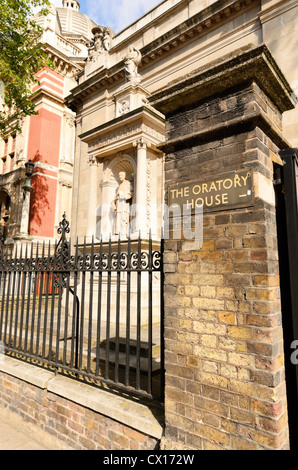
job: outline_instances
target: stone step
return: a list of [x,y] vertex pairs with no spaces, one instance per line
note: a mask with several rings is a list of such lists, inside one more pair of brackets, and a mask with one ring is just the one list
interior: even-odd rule
[[[141,372],[147,373],[149,369],[148,357],[142,357],[141,355],[140,360],[140,364],[139,364]],[[137,367],[137,358],[135,354],[130,354],[128,358],[128,362],[130,370],[136,371]],[[118,352],[118,363],[119,367],[124,368],[126,367],[126,354],[122,352]],[[160,361],[159,357],[152,357],[152,372],[157,373],[160,369]],[[109,364],[115,367],[116,363],[116,351],[110,350],[108,358],[109,360]],[[100,361],[105,362],[106,358],[106,350],[101,348],[100,347],[99,358],[100,356]],[[96,350],[94,347],[91,351],[92,355],[95,356],[92,361],[96,361]]]
[[[148,360],[149,346],[147,341],[140,341],[140,368],[141,372],[148,372]],[[137,366],[137,340],[133,338],[130,338],[129,345],[129,367],[136,370]],[[118,361],[119,367],[125,367],[126,363],[126,338],[120,337],[119,342]],[[160,345],[154,343],[152,346],[152,371],[158,371],[160,368],[160,361],[159,357],[160,353]],[[108,352],[109,364],[114,367],[116,363],[116,337],[111,337],[109,343],[109,350]],[[100,343],[99,353],[100,361],[105,363],[107,353],[106,348],[107,344],[104,338]],[[88,351],[88,345],[87,338],[84,338],[83,343],[83,354],[82,363],[87,363]],[[56,354],[56,347],[57,337],[54,330],[52,337],[52,350],[53,358]],[[64,337],[60,335],[59,348],[59,357],[63,358]],[[90,351],[91,353],[91,360],[96,362],[96,346],[93,346]],[[29,329],[27,333],[27,350],[29,350],[31,343],[31,329]],[[34,328],[33,337],[33,345],[32,350],[34,355],[36,352],[36,331]],[[48,352],[50,338],[47,331],[45,338],[45,351]],[[40,331],[39,346],[39,355],[41,353],[43,342],[43,331]],[[71,336],[67,337],[68,342],[67,349],[67,357],[70,353],[71,341]],[[23,329],[22,340],[22,347],[24,346],[25,336],[25,329]],[[16,341],[16,345],[19,346],[19,334],[17,334]],[[96,344],[96,338],[92,338],[92,345]],[[8,339],[8,330],[6,333],[6,339]],[[14,332],[13,327],[11,332]]]
[[[149,353],[149,343],[146,341],[140,341],[139,350],[140,348],[140,356],[148,359]],[[129,339],[129,355],[137,355],[137,348],[138,344],[136,339]],[[125,338],[120,337],[118,340],[119,348],[119,352],[126,353],[127,342]],[[109,349],[115,351],[116,349],[117,339],[114,337],[109,339]],[[160,352],[160,346],[153,343],[152,346],[152,356],[157,356]],[[104,348],[106,347],[106,341],[101,342],[101,347]]]

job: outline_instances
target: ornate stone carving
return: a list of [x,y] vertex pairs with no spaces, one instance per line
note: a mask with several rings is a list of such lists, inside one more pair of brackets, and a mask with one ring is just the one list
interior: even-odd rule
[[140,83],[141,79],[141,77],[138,73],[138,65],[140,64],[142,57],[140,51],[133,46],[130,46],[124,58],[124,62],[126,81],[133,83],[131,84],[136,84]]
[[59,182],[60,185],[63,186],[67,187],[68,188],[72,188],[72,186],[71,182],[70,182],[66,180],[60,179]]
[[66,122],[69,127],[72,128],[75,126],[75,117],[73,116],[68,115],[65,113],[64,112],[65,120]]
[[91,166],[96,166],[98,165],[98,161],[96,157],[94,156],[89,155],[87,159],[87,161],[90,167]]
[[140,137],[140,138],[133,142],[133,146],[137,147],[138,148],[144,148],[151,147],[151,143],[147,140],[142,137]]
[[112,29],[108,27],[106,27],[103,34],[102,41],[104,50],[109,51],[111,47],[112,43],[112,39],[114,35],[114,33]]
[[122,170],[119,174],[120,183],[116,191],[115,197],[112,203],[112,209],[115,213],[115,234],[119,235],[122,239],[127,237],[127,231],[129,223],[130,211],[130,205],[132,201],[133,195],[133,189],[132,185],[126,178],[126,173]]
[[104,27],[99,25],[92,29],[92,31],[94,38],[89,48],[88,53],[88,61],[95,61],[97,58],[99,56],[106,51],[108,52],[110,50],[114,34],[112,29],[108,27]]
[[89,151],[92,151],[100,149],[108,145],[115,143],[120,140],[134,135],[138,133],[143,132],[147,134],[159,142],[165,142],[165,135],[161,133],[147,125],[143,124],[138,124],[121,130],[116,133],[111,134],[107,136],[97,140],[89,144]]
[[124,100],[119,106],[119,114],[122,115],[130,111],[129,101],[128,100]]
[[90,143],[89,150],[93,151],[100,148],[105,146],[106,145],[116,142],[126,137],[128,137],[142,130],[142,125],[137,125],[129,127],[128,127],[108,136],[98,140],[91,144]]
[[75,67],[75,65],[67,62],[59,57],[53,53],[49,52],[47,55],[49,58],[55,65],[60,74],[66,77],[71,78],[75,78],[79,69]]

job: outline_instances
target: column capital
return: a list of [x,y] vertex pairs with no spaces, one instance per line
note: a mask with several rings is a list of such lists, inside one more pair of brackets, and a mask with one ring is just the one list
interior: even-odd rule
[[82,116],[78,116],[76,117],[75,118],[75,124],[77,125],[81,125],[82,123]]
[[133,146],[137,147],[139,150],[139,148],[143,148],[146,149],[147,147],[151,147],[151,143],[149,141],[142,137],[141,137],[133,142]]
[[87,162],[91,168],[93,166],[98,166],[98,161],[96,157],[94,156],[88,156],[87,158]]
[[64,115],[66,123],[67,123],[70,128],[71,126],[71,128],[75,126],[76,122],[75,118],[72,116],[65,113]]

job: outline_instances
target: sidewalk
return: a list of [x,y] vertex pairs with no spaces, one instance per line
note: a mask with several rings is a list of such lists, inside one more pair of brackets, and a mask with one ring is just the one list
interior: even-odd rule
[[0,416],[0,451],[3,450],[48,450],[45,446],[34,439],[30,436],[27,429],[12,423]]

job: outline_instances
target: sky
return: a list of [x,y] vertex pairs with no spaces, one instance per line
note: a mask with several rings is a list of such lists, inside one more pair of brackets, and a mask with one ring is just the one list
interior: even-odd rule
[[[80,12],[85,14],[98,24],[105,26],[109,26],[117,33],[159,4],[163,0],[79,0],[80,6]],[[55,6],[62,7],[62,0],[50,0]]]

